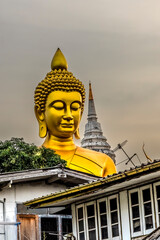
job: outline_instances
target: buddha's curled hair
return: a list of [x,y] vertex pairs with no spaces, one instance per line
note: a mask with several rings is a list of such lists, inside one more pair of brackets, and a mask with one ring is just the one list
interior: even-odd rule
[[50,93],[54,91],[58,91],[71,92],[75,91],[80,93],[82,97],[82,106],[81,108],[83,113],[84,108],[85,96],[85,90],[84,86],[81,81],[80,81],[74,77],[72,73],[64,69],[63,70],[59,69],[55,69],[48,73],[47,74],[44,80],[41,81],[38,85],[35,90],[34,101],[36,103],[34,104],[39,106],[42,112],[46,111],[45,110],[45,106],[47,98]]

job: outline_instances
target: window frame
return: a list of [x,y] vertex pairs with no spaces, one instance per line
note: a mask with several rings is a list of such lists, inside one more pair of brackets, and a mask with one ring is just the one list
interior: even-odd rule
[[120,215],[119,200],[117,193],[116,195],[109,196],[107,199],[108,200],[109,214],[109,221],[111,232],[112,230],[111,215],[111,211],[109,201],[112,199],[116,198],[117,204],[117,208],[118,220],[118,224],[119,236],[114,237],[113,238],[111,234],[111,239],[118,240],[122,239],[121,238],[121,234],[120,219]]
[[85,209],[84,204],[79,204],[81,205],[76,206],[76,217],[77,221],[76,219],[77,223],[77,231],[78,229],[77,233],[78,237],[77,235],[78,239],[79,240],[80,240],[80,236],[79,225],[78,213],[78,209],[81,208],[83,209],[83,216],[82,220],[83,218],[84,230],[84,239],[86,240],[87,239],[86,236],[86,231],[85,216]]
[[98,239],[98,227],[97,218],[97,214],[96,201],[93,201],[89,202],[83,205],[85,205],[85,209],[84,207],[85,211],[85,219],[86,231],[87,229],[86,234],[86,239],[89,239],[89,233],[88,222],[87,207],[87,206],[94,205],[94,211],[95,225],[96,239]]
[[[102,240],[102,236],[101,231],[102,228],[100,222],[101,224],[100,215],[101,217],[99,203],[101,202],[105,202],[106,204],[106,208],[107,222],[107,228],[109,228],[109,221],[108,216],[109,218],[108,214],[108,210],[107,212],[108,206],[107,198],[101,198],[103,199],[98,199],[97,201],[97,205],[98,217],[98,221],[99,225],[98,223],[99,234],[100,240]],[[110,238],[109,230],[108,233],[108,238],[104,239],[107,240]]]
[[[140,189],[138,188],[136,188],[129,191],[129,205],[130,219],[131,233],[132,237],[136,237],[143,234],[143,227],[142,218],[142,214],[140,204],[141,203],[140,196]],[[138,197],[139,205],[138,203],[139,207],[140,223],[141,230],[137,232],[134,232],[133,229],[133,220],[132,209],[131,198],[131,194],[136,192],[138,193]]]
[[[155,229],[155,225],[154,210],[153,196],[152,191],[152,185],[151,184],[137,188],[135,188],[133,189],[128,191],[129,195],[129,208],[130,216],[131,236],[133,237],[137,237],[141,235],[149,234],[151,232]],[[153,224],[153,228],[147,230],[146,228],[145,230],[145,223],[144,206],[143,197],[143,193],[142,193],[144,189],[149,189],[150,191],[151,200],[152,217]],[[137,232],[133,232],[133,217],[132,212],[131,197],[131,193],[135,193],[133,192],[138,192],[139,207],[140,223],[141,230]]]
[[156,219],[157,227],[160,226],[160,216],[159,218],[160,212],[158,212],[158,200],[159,200],[160,200],[160,198],[158,199],[157,195],[156,188],[158,186],[160,186],[160,181],[153,184],[154,193],[155,207],[155,213]]
[[[143,230],[144,234],[148,234],[154,230],[155,229],[155,225],[154,210],[153,198],[152,189],[152,185],[150,184],[151,185],[144,186],[140,188],[141,190],[140,195],[141,193],[141,200],[143,204],[142,211],[142,216],[143,216],[142,220],[144,228]],[[150,194],[151,198],[150,202],[151,201],[152,217],[153,224],[153,228],[151,228],[147,230],[145,228],[145,222],[144,207],[143,196],[142,191],[146,189],[150,188],[148,189],[150,189]]]
[[[89,239],[88,219],[87,210],[87,206],[92,205],[94,205],[94,209],[95,213],[94,218],[95,216],[95,225],[96,239],[98,239],[102,240],[101,231],[100,218],[100,214],[99,203],[105,201],[106,203],[107,222],[108,232],[108,239],[104,239],[107,240],[111,239],[116,240],[120,240],[121,238],[121,229],[120,214],[119,199],[118,194],[115,194],[111,196],[105,197],[88,202],[76,205],[76,215],[77,233],[77,239],[80,240],[79,224],[78,217],[78,209],[81,208],[83,209],[83,213],[84,231],[84,239],[87,240]],[[118,224],[119,236],[113,237],[112,239],[112,230],[111,217],[110,204],[110,200],[112,199],[116,199],[117,203]]]
[[[118,194],[117,194],[107,197],[102,198],[97,200],[97,202],[98,208],[97,206],[98,214],[98,221],[99,225],[98,223],[99,234],[100,240],[102,240],[101,229],[102,228],[100,224],[100,211],[99,204],[100,202],[104,202],[105,200],[106,204],[106,207],[107,221],[108,234],[108,238],[104,239],[105,240],[113,239],[114,240],[120,240],[121,238],[121,231],[120,214],[119,201]],[[119,235],[120,236],[112,237],[112,232],[111,215],[110,204],[109,200],[116,198],[117,204],[118,221],[118,225]]]

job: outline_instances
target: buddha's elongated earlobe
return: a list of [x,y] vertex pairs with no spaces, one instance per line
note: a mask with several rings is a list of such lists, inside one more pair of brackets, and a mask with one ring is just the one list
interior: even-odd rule
[[42,112],[39,105],[35,105],[35,109],[34,107],[36,117],[38,121],[39,127],[39,136],[42,138],[46,137],[47,133],[47,127],[44,116],[44,112]]
[[47,127],[45,121],[44,121],[40,123],[39,124],[39,136],[42,138],[46,137],[47,133]]
[[79,128],[78,128],[74,134],[76,139],[80,139]]

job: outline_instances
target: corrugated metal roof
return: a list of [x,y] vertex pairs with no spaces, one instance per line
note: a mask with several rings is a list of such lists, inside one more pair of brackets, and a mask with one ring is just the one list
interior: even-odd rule
[[154,160],[154,162],[145,164],[144,163],[140,166],[136,166],[135,168],[131,168],[128,170],[123,171],[119,172],[116,174],[110,175],[104,178],[101,178],[97,180],[90,181],[89,183],[81,184],[75,187],[69,188],[65,190],[59,191],[61,192],[52,193],[46,196],[44,196],[28,201],[24,203],[26,206],[37,207],[41,207],[46,204],[50,202],[55,203],[58,201],[62,201],[65,199],[69,199],[84,195],[87,193],[93,192],[102,187],[111,184],[115,184],[121,181],[129,180],[133,178],[138,175],[141,175],[146,174],[152,171],[155,171],[160,170],[160,160]]
[[0,176],[0,190],[1,190],[5,187],[11,182],[13,183],[11,184],[16,184],[29,182],[45,180],[46,182],[47,180],[50,185],[53,182],[61,180],[62,181],[63,181],[66,186],[69,185],[77,185],[81,183],[88,182],[95,179],[100,179],[96,176],[95,176],[67,168],[65,168],[61,165],[57,165],[57,167],[46,168],[42,169],[35,169],[20,171],[11,172],[5,173],[1,173]]
[[141,239],[144,240],[158,240],[160,236],[160,227],[159,227],[152,232],[143,238]]

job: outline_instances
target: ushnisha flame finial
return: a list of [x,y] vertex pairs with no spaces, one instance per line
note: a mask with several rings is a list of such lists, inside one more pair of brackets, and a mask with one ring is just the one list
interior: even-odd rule
[[63,69],[67,70],[68,66],[68,64],[63,54],[60,49],[59,47],[53,57],[51,64],[51,68],[52,70],[57,69],[57,70],[59,69]]

